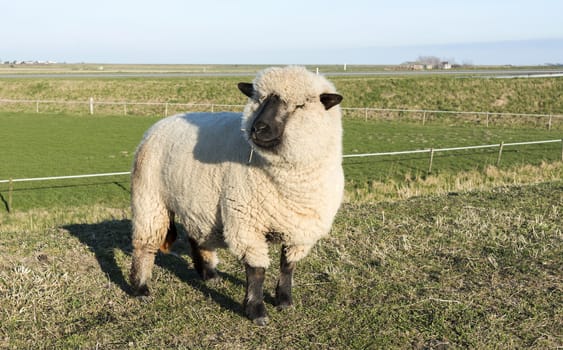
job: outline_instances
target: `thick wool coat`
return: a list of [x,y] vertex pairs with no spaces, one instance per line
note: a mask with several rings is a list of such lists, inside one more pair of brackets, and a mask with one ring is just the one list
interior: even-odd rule
[[[242,115],[237,113],[196,113],[173,116],[160,121],[147,131],[136,153],[132,174],[133,245],[153,246],[156,250],[164,240],[169,222],[170,213],[174,213],[177,221],[183,224],[189,236],[206,250],[225,247],[250,266],[265,267],[269,266],[268,242],[275,241],[285,244],[288,261],[295,262],[306,256],[314,244],[330,230],[333,220],[342,200],[344,181],[342,167],[342,137],[341,114],[339,105],[326,110],[318,97],[323,93],[335,93],[335,87],[325,79],[298,67],[268,69],[259,74],[253,83],[255,94],[248,102]],[[287,105],[290,111],[280,145],[274,151],[260,148],[250,141],[250,127],[261,100],[272,94],[279,96]]]

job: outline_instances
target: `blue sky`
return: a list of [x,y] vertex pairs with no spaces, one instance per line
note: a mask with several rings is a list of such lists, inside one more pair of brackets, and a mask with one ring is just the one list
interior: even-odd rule
[[339,1],[301,0],[270,1],[264,0],[207,0],[191,1],[169,0],[152,1],[138,0],[98,0],[94,2],[71,0],[4,1],[0,8],[0,60],[53,60],[62,62],[133,63],[153,63],[314,64],[342,63],[355,64],[395,64],[415,59],[420,55],[432,55],[462,63],[487,64],[542,64],[548,62],[563,62],[563,1],[559,0],[468,0],[462,1],[402,0],[398,1],[358,0]]

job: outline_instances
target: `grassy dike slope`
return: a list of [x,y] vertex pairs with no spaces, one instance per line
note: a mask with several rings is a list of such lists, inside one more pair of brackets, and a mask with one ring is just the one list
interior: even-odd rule
[[[525,78],[503,79],[461,77],[457,76],[391,77],[378,77],[355,76],[351,77],[330,77],[344,97],[343,107],[352,107],[401,108],[439,110],[503,112],[520,113],[563,114],[563,100],[560,95],[563,90],[563,78]],[[101,101],[173,102],[188,103],[245,104],[245,99],[236,87],[238,81],[251,81],[253,76],[247,77],[198,77],[174,78],[3,78],[0,87],[0,98],[11,99],[86,101],[91,97]]]

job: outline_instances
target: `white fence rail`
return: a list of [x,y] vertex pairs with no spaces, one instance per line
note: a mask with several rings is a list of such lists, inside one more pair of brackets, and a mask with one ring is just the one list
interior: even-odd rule
[[[506,143],[482,145],[458,147],[442,148],[432,148],[416,150],[401,151],[353,154],[343,155],[343,158],[369,157],[382,156],[388,156],[425,153],[431,154],[439,152],[491,148],[499,148],[499,156],[498,161],[500,164],[500,158],[502,155],[502,151],[505,147],[514,146],[529,145],[553,143],[562,143],[561,155],[561,159],[563,162],[563,139],[554,139],[550,140],[534,141],[522,142]],[[9,179],[0,180],[0,184],[5,183],[28,182],[37,181],[60,180],[99,177],[130,175],[130,172],[114,172],[112,173],[89,174],[79,175],[46,177]]]
[[502,153],[505,147],[527,145],[554,143],[562,143],[560,160],[563,161],[563,139],[554,139],[552,140],[534,141],[506,143],[502,142],[498,144],[481,145],[460,147],[440,148],[432,148],[408,151],[388,152],[371,153],[357,154],[343,155],[343,158],[365,157],[374,156],[388,156],[409,154],[426,153],[430,154],[428,173],[432,172],[434,153],[442,152],[477,149],[494,148],[498,148],[497,167],[500,163],[502,158]]
[[[164,117],[181,111],[198,110],[204,110],[213,112],[219,110],[231,110],[242,111],[245,105],[233,104],[194,103],[158,102],[111,101],[97,101],[90,97],[88,101],[43,100],[21,99],[0,99],[0,104],[22,104],[34,106],[37,113],[42,112],[41,105],[84,106],[80,110],[91,115],[95,114],[97,107],[109,106],[114,108],[118,107],[122,114],[127,115],[133,107],[137,106],[158,108]],[[431,115],[476,116],[485,119],[483,123],[488,127],[493,117],[539,118],[546,120],[547,129],[551,129],[555,120],[563,121],[563,114],[558,113],[546,114],[517,113],[503,112],[461,111],[428,110],[418,109],[379,108],[364,107],[342,107],[343,112],[353,113],[357,115],[361,115],[367,120],[369,116],[377,113],[382,114],[402,113],[413,115],[418,115],[424,125]]]
[[[460,147],[442,148],[438,148],[436,149],[432,148],[417,150],[406,151],[388,152],[371,153],[357,154],[343,155],[343,158],[363,157],[374,156],[383,156],[398,155],[409,154],[439,152],[455,151],[460,150],[465,150],[501,147],[527,145],[540,144],[562,142],[563,144],[563,139],[555,139],[553,140],[534,141],[526,142],[504,143],[497,144],[481,145]],[[563,149],[562,151],[562,161],[563,159]]]
[[121,101],[95,101],[92,97],[87,101],[77,101],[55,100],[41,100],[19,99],[0,99],[0,103],[13,104],[27,104],[35,106],[35,112],[40,113],[41,111],[40,105],[47,105],[51,104],[56,105],[65,105],[69,106],[76,105],[84,105],[83,111],[88,111],[88,114],[93,115],[95,114],[96,106],[118,106],[122,107],[123,114],[128,114],[128,108],[136,106],[145,106],[162,107],[163,116],[168,116],[169,109],[173,107],[183,107],[188,109],[197,108],[204,108],[209,110],[212,112],[219,108],[239,109],[242,110],[245,105],[233,104],[196,103],[184,103],[162,102],[143,102]]
[[[343,159],[350,158],[365,157],[388,156],[427,153],[429,154],[429,162],[428,173],[432,172],[434,154],[437,152],[442,152],[491,148],[498,148],[497,166],[500,164],[503,150],[505,147],[554,143],[562,143],[560,160],[563,161],[563,139],[554,139],[549,140],[520,142],[494,144],[470,146],[442,148],[433,148],[417,150],[401,151],[385,152],[343,155]],[[0,180],[0,184],[4,183],[8,183],[8,199],[6,204],[9,213],[12,211],[13,184],[20,182],[30,182],[41,181],[62,180],[100,177],[130,175],[129,171],[125,172],[120,172],[78,175],[45,177],[28,178],[10,179]]]
[[27,178],[0,180],[0,183],[7,183],[26,182],[41,181],[56,180],[77,179],[81,178],[104,177],[110,176],[129,175],[131,172],[113,172],[115,173],[110,173],[88,174],[81,175],[61,176],[47,177]]

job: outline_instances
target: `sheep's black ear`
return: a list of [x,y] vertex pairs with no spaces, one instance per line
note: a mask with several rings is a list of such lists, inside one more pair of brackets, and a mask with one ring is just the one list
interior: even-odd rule
[[246,83],[240,82],[239,84],[238,82],[238,87],[241,92],[248,97],[251,98],[253,97],[254,91],[253,84],[251,83]]
[[343,98],[341,95],[333,93],[324,93],[320,95],[320,99],[321,103],[325,106],[325,110],[328,110],[341,102]]

